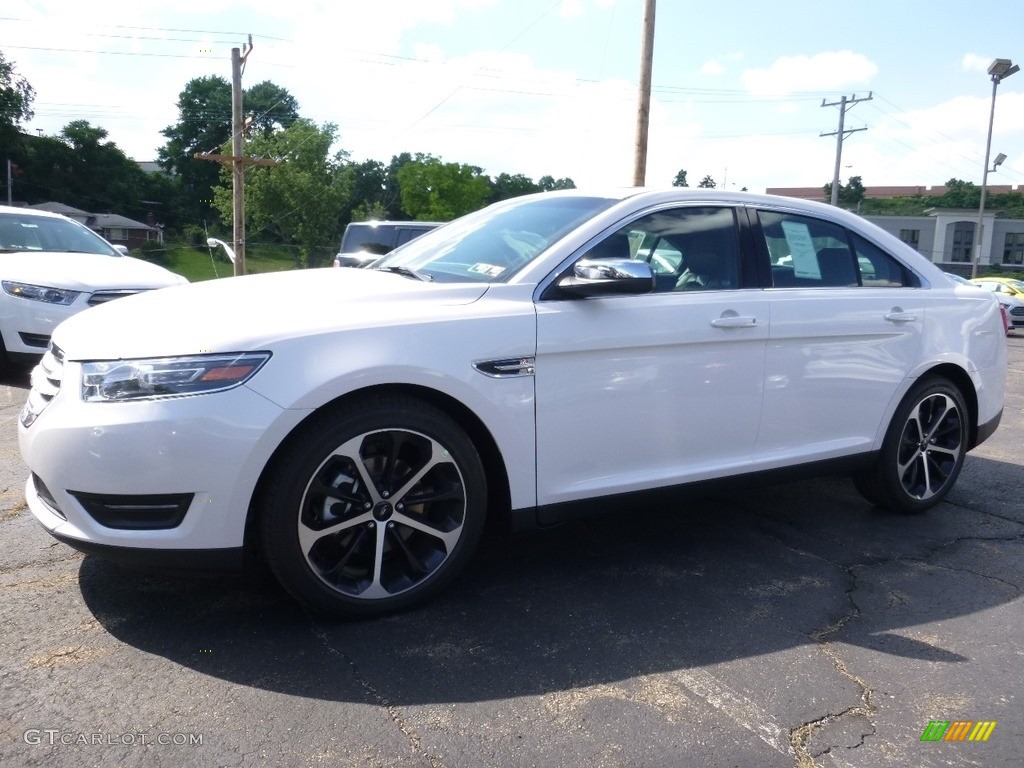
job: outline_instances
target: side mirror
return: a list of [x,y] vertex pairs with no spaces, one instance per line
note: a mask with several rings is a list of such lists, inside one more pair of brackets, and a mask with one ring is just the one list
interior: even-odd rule
[[120,255],[125,256],[129,256],[129,250],[126,246],[118,244],[112,246]]
[[593,259],[583,258],[575,263],[572,274],[561,279],[557,284],[560,291],[571,296],[583,297],[601,295],[630,294],[643,294],[653,291],[655,287],[655,278],[648,262],[626,259]]

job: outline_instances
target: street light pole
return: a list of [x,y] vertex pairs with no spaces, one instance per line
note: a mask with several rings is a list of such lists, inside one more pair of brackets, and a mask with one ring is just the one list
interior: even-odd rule
[[991,146],[997,90],[998,84],[1004,79],[1019,71],[1019,66],[1014,64],[1008,59],[995,59],[987,70],[992,82],[992,93],[982,182],[980,202],[976,232],[976,239],[972,264],[971,278],[977,277],[983,245],[984,219],[984,214],[987,192],[987,180],[989,172]]

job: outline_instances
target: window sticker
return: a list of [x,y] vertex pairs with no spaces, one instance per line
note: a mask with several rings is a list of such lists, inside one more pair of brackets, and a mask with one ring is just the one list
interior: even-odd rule
[[816,252],[807,225],[803,223],[783,220],[781,224],[793,261],[795,277],[821,280],[821,274]]
[[500,266],[483,263],[478,263],[469,267],[468,271],[474,273],[482,274],[492,278],[499,277],[505,270],[505,268]]

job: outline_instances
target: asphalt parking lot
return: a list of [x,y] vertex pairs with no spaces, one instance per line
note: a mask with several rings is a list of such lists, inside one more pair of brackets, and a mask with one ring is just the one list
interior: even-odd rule
[[[831,478],[718,495],[668,508],[637,508],[625,517],[584,522],[513,540],[488,542],[456,585],[435,602],[409,613],[372,621],[332,622],[308,615],[273,585],[261,581],[164,578],[127,571],[57,544],[35,522],[23,503],[24,469],[16,443],[16,416],[26,396],[27,372],[6,376],[0,387],[0,765],[7,766],[422,766],[430,768],[501,766],[1018,766],[1024,763],[1024,461],[1024,334],[1011,335],[1009,387],[1002,427],[972,454],[949,500],[920,518],[895,516],[870,507],[845,479]],[[996,722],[987,741],[921,741],[932,721]]]

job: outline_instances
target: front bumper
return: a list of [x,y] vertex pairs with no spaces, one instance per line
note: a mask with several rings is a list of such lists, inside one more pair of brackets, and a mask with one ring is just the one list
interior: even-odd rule
[[[283,409],[244,386],[218,393],[160,400],[113,403],[83,403],[79,395],[80,366],[73,362],[65,364],[61,388],[28,429],[19,423],[19,446],[32,475],[26,485],[26,497],[32,514],[52,535],[81,549],[101,552],[110,547],[131,550],[177,550],[184,557],[186,551],[234,550],[242,547],[250,502],[260,474],[276,447],[308,412]],[[115,503],[124,498],[186,498],[184,515],[173,515],[173,526],[159,520],[151,526],[133,509],[130,526],[95,513],[95,497]],[[92,513],[82,503],[93,504]]]

